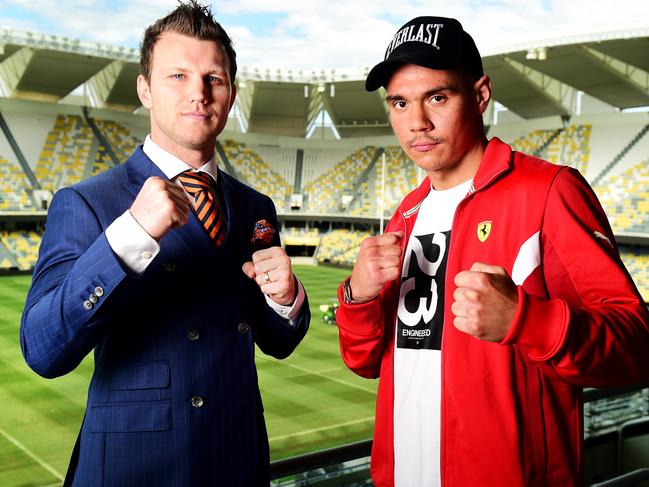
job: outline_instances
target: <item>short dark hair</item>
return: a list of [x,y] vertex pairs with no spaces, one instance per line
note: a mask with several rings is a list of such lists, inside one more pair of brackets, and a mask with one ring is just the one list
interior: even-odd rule
[[189,0],[185,2],[179,2],[178,7],[166,16],[158,20],[146,29],[140,47],[140,71],[147,81],[150,81],[150,77],[154,46],[162,34],[169,31],[203,40],[211,40],[222,44],[229,61],[230,82],[234,83],[237,69],[236,54],[233,48],[231,39],[219,23],[214,19],[210,7],[202,5],[195,0]]

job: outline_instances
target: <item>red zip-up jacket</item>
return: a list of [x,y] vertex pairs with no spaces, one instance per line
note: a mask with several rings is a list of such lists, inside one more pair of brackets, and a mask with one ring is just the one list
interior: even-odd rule
[[[494,137],[487,146],[470,192],[458,206],[454,216],[446,275],[442,344],[441,445],[441,480],[444,487],[491,486],[570,486],[583,484],[583,415],[582,387],[617,386],[649,379],[649,317],[646,307],[620,259],[608,221],[594,193],[577,171],[512,151],[508,145]],[[394,486],[393,381],[394,332],[400,282],[399,278],[387,284],[377,298],[364,304],[344,304],[341,285],[339,292],[340,307],[337,314],[342,357],[349,368],[365,378],[379,378],[371,472],[376,487]],[[454,328],[452,308],[455,274],[469,269],[475,261],[504,267],[518,286],[519,307],[507,336],[499,343],[481,341]],[[385,230],[406,232],[401,244],[405,248],[417,217],[419,205],[431,189],[427,178],[419,188],[407,195]],[[478,236],[478,229],[491,227],[484,242]]]

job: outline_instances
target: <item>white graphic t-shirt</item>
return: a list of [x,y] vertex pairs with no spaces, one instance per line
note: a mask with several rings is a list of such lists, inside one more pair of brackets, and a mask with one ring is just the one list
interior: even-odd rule
[[394,423],[395,487],[436,487],[441,485],[440,474],[440,405],[441,383],[441,345],[444,305],[444,286],[452,223],[457,206],[470,190],[470,180],[445,191],[432,190],[421,204],[412,234],[409,239],[404,256],[395,335],[394,374]]

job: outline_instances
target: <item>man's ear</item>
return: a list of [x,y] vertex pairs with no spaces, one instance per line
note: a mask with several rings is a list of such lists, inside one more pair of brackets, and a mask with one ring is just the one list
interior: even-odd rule
[[137,93],[140,100],[143,106],[148,109],[151,109],[152,105],[151,96],[151,92],[149,83],[144,76],[140,74],[137,79]]
[[477,103],[481,114],[485,112],[488,106],[491,99],[492,90],[491,81],[489,77],[484,74],[480,79],[475,82],[474,87],[474,91],[476,98]]

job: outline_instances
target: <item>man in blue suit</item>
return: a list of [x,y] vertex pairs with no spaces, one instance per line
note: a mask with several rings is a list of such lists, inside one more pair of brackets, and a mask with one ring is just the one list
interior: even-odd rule
[[286,358],[306,334],[310,317],[306,296],[279,241],[273,201],[218,170],[214,159],[215,139],[222,130],[235,97],[236,62],[230,39],[207,9],[191,0],[146,29],[141,48],[141,72],[136,85],[141,102],[150,110],[151,133],[126,163],[76,185],[59,191],[53,200],[21,323],[21,345],[27,364],[41,376],[52,378],[71,372],[93,348],[96,367],[89,388],[86,412],[67,475],[66,486],[182,486],[197,485],[251,486],[268,485],[268,443],[254,360],[256,343],[264,354]]

